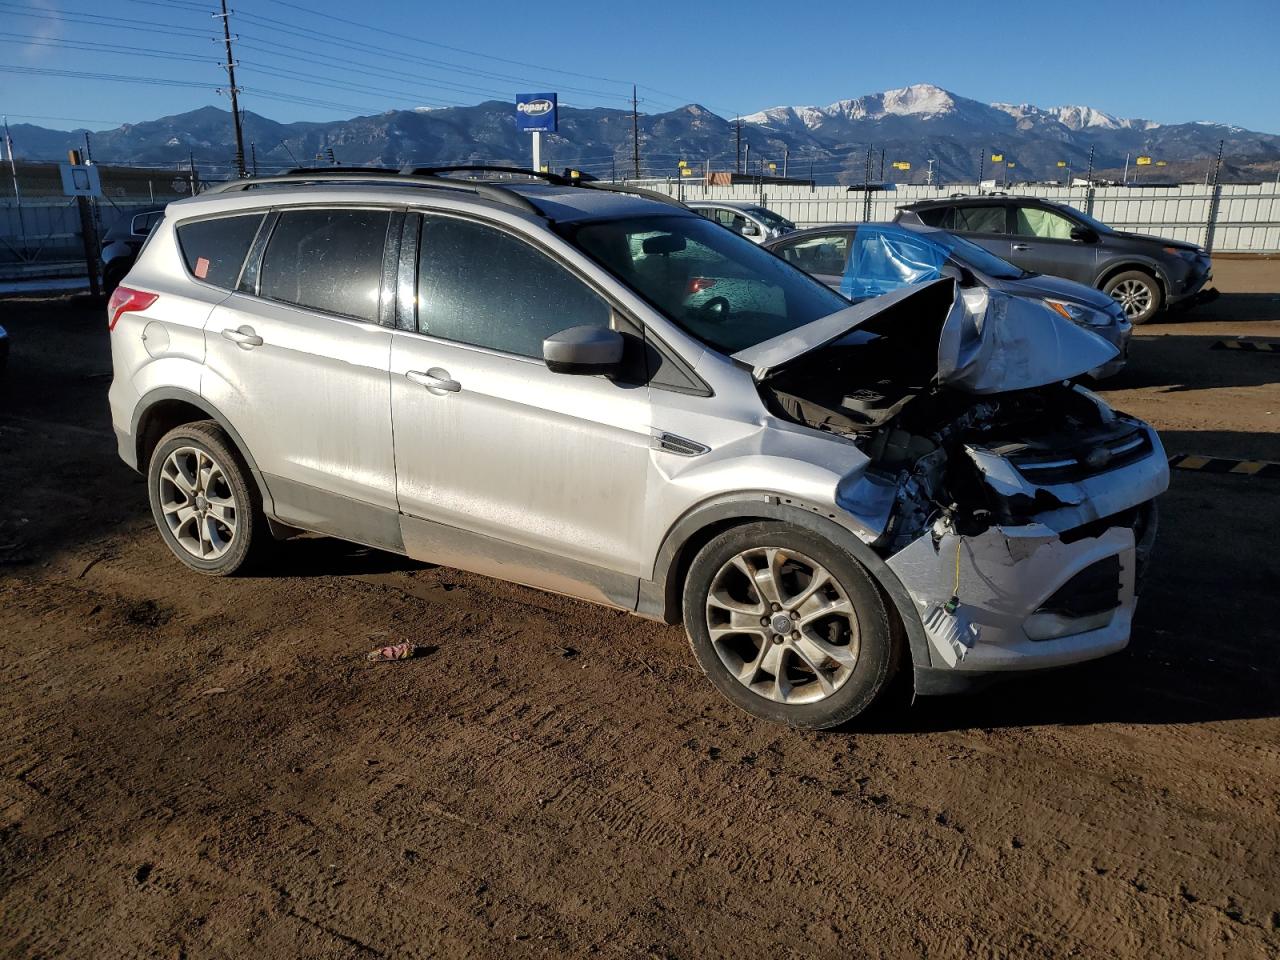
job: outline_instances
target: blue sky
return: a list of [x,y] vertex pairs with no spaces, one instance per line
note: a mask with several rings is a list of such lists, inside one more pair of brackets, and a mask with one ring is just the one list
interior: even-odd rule
[[[1026,4],[912,2],[868,4],[814,0],[801,4],[698,0],[685,4],[580,4],[395,0],[237,0],[231,3],[244,107],[281,121],[327,119],[402,107],[508,99],[518,91],[559,90],[562,102],[578,106],[629,106],[630,82],[640,83],[641,111],[655,113],[692,100],[728,116],[781,104],[818,104],[918,82],[933,83],[977,100],[1088,105],[1115,115],[1169,122],[1211,120],[1280,133],[1280,0],[1242,0]],[[223,83],[214,0],[0,0],[0,77],[0,114],[45,126],[103,128],[225,102],[213,89]],[[48,71],[72,71],[93,76],[65,77]]]

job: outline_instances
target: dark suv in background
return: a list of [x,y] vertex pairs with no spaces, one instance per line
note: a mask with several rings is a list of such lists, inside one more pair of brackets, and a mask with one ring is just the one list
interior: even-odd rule
[[920,223],[957,233],[1027,271],[1058,276],[1096,287],[1120,302],[1133,325],[1147,322],[1163,308],[1199,297],[1212,274],[1209,254],[1194,244],[1118,231],[1068,206],[1034,198],[1002,196],[978,196],[919,202],[902,208],[896,218],[902,223]]

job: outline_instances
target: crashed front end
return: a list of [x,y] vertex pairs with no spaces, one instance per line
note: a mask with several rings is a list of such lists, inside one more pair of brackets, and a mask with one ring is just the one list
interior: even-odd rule
[[1128,643],[1134,609],[1156,532],[1155,498],[1168,486],[1167,460],[1156,432],[1140,420],[1114,412],[1096,395],[1069,381],[1115,353],[1105,342],[1046,314],[1029,312],[1019,299],[957,290],[944,280],[926,292],[902,297],[846,334],[759,377],[763,398],[779,416],[852,439],[870,462],[841,481],[835,498],[898,578],[911,598],[929,643],[929,664],[915,664],[918,692],[943,692],[963,686],[980,675],[1061,666],[1116,652]]

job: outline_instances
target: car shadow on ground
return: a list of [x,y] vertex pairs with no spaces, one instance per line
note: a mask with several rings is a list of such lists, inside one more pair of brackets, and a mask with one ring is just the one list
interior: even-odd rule
[[[1267,385],[1280,382],[1280,353],[1215,348],[1215,344],[1235,339],[1228,335],[1187,335],[1174,333],[1156,336],[1137,336],[1130,343],[1128,362],[1123,370],[1109,378],[1091,383],[1091,388],[1100,392],[1157,388],[1170,393],[1213,389],[1221,387],[1246,387]],[[1274,338],[1280,343],[1280,326]]]
[[434,565],[386,551],[316,534],[306,534],[273,544],[273,548],[264,562],[244,575],[250,577],[286,577],[290,578],[369,575],[406,572],[431,569]]
[[1222,294],[1211,302],[1187,306],[1177,305],[1157,315],[1149,326],[1203,322],[1235,323],[1263,321],[1280,321],[1280,291],[1275,292],[1237,293]]

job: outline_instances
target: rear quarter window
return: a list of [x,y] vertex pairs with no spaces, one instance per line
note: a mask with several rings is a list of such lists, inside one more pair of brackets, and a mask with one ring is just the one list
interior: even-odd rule
[[949,216],[953,208],[947,207],[935,207],[933,208],[927,208],[914,211],[921,221],[928,226],[940,228],[947,228]]
[[248,215],[229,216],[180,224],[176,229],[179,244],[187,269],[193,277],[226,290],[233,289],[263,217],[261,212]]

